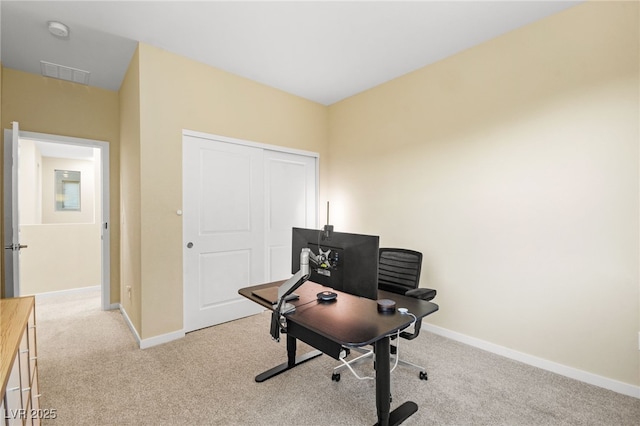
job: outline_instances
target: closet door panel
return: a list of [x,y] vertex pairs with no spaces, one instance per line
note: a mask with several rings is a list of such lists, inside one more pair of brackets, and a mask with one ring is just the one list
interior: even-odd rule
[[317,172],[316,167],[317,161],[315,157],[272,151],[265,151],[265,201],[266,223],[267,269],[268,281],[275,281],[289,278],[294,271],[291,270],[291,227],[306,227],[315,228],[317,224],[316,178]]

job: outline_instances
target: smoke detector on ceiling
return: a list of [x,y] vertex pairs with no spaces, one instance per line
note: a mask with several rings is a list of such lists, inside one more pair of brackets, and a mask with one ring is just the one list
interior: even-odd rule
[[62,38],[67,38],[69,35],[69,28],[64,24],[60,22],[56,21],[50,21],[46,24],[48,24],[48,29],[50,33],[57,37]]

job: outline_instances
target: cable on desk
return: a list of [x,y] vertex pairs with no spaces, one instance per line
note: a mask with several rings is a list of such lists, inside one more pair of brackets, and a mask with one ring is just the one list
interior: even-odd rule
[[296,305],[296,309],[297,308],[310,304],[314,302],[317,302],[317,299],[311,299],[310,301],[300,304]]
[[[281,315],[280,310],[284,300],[282,297],[279,301],[277,306],[272,313],[271,323],[270,328],[271,336],[276,342],[280,342],[280,333],[281,331],[286,333],[286,317],[287,313]],[[305,303],[300,304],[295,307],[298,308],[316,301],[316,298]],[[295,310],[290,311],[294,312]]]
[[[357,379],[362,380],[371,380],[375,379],[375,377],[369,376],[360,377],[357,373],[351,366],[344,358],[340,358],[340,360],[350,371]],[[396,357],[395,365],[394,366],[390,371],[390,373],[395,369],[398,363],[398,357]],[[399,340],[400,330],[398,330],[396,335]]]
[[[345,359],[341,358],[340,360],[350,371],[357,379],[362,380],[372,380],[376,377],[368,376],[361,377],[357,373]],[[399,362],[399,349],[400,335],[401,331],[399,330],[395,333],[397,342],[396,345],[396,350],[394,366],[390,370],[390,374],[394,371],[397,366]],[[413,321],[412,321],[407,328],[414,326],[417,321],[417,317],[413,314],[407,311],[406,315],[410,315],[413,317]],[[390,338],[393,334],[388,335]]]
[[342,358],[340,359],[343,363],[357,379],[362,380],[372,380],[376,378],[371,376],[366,376],[362,377],[358,375],[348,362],[343,359],[345,358]]
[[[400,340],[400,330],[398,330],[397,333],[396,344],[396,348],[395,361],[394,365],[390,371],[391,374],[394,371],[398,364],[400,356],[399,346]],[[411,312],[407,312],[406,315],[410,315],[414,318],[413,319],[412,323],[408,326],[405,328],[409,328],[413,326],[414,326],[417,321],[417,317],[413,314]]]

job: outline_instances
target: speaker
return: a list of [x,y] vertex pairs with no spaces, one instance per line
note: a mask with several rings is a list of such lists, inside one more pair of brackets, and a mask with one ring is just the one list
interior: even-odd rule
[[381,299],[377,301],[377,310],[382,313],[391,313],[395,312],[396,308],[396,302],[392,300],[388,299]]

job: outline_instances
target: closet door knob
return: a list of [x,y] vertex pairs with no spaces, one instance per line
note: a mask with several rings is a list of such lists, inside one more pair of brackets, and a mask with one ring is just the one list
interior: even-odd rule
[[192,242],[188,242],[190,243],[187,243],[187,248],[191,248],[193,247],[193,243]]

